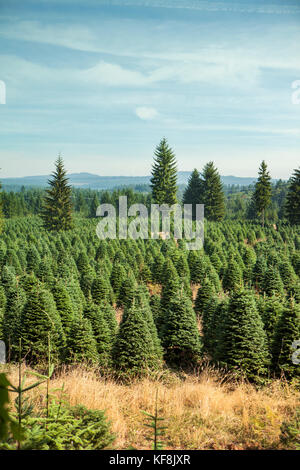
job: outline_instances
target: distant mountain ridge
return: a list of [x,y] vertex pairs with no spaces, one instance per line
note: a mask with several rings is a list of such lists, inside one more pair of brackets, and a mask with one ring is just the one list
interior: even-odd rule
[[[118,186],[147,185],[150,183],[150,176],[102,176],[84,172],[82,173],[74,173],[68,174],[69,181],[72,186],[80,188],[101,189],[111,189]],[[47,182],[51,175],[41,175],[39,176],[30,176],[11,178],[2,178],[1,181],[3,187],[8,186],[43,187],[47,186]],[[254,177],[238,177],[230,175],[231,176],[220,176],[224,185],[236,185],[247,186],[254,183],[257,179]],[[178,185],[186,184],[191,173],[190,171],[178,171]]]

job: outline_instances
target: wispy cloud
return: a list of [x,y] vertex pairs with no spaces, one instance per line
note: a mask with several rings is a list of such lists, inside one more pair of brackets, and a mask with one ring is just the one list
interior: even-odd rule
[[158,114],[157,110],[151,107],[137,107],[135,110],[136,115],[141,119],[144,120],[151,120],[157,117],[158,115]]

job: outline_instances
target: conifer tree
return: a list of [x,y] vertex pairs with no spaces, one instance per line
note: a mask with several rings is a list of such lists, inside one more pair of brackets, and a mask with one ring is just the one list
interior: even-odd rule
[[180,278],[190,278],[190,271],[186,255],[184,254],[180,254],[176,262],[176,269],[178,274]]
[[112,340],[114,340],[117,331],[118,325],[116,317],[116,312],[112,306],[107,302],[102,302],[99,306],[103,315],[104,318],[108,326],[111,339]]
[[284,310],[277,324],[274,337],[272,352],[272,369],[279,375],[282,371],[288,379],[289,379],[300,374],[300,366],[292,361],[292,356],[295,351],[292,346],[294,341],[300,340],[300,305],[295,303],[294,299],[290,299],[288,306]]
[[8,359],[13,360],[17,358],[18,347],[18,343],[20,335],[21,327],[21,313],[23,308],[26,301],[26,297],[25,293],[23,289],[19,287],[12,287],[6,291],[6,303],[3,314],[2,332],[3,338],[7,346],[8,350]]
[[277,268],[271,265],[267,268],[267,269],[265,274],[263,286],[264,291],[268,296],[272,296],[274,294],[282,295],[283,297],[284,292],[284,288],[283,283],[281,279],[280,274]]
[[267,263],[264,255],[258,255],[252,272],[252,279],[257,289],[262,287],[267,269]]
[[143,316],[146,321],[153,343],[155,353],[158,361],[161,361],[163,356],[163,352],[160,340],[158,336],[156,325],[153,318],[152,310],[150,306],[150,298],[148,290],[144,285],[137,287],[135,296],[137,305],[141,309]]
[[217,357],[221,364],[234,371],[239,375],[245,376],[251,379],[255,380],[260,376],[266,374],[268,361],[267,340],[263,327],[263,323],[257,309],[253,293],[248,290],[240,289],[235,291],[231,295],[227,311],[222,323],[222,327],[219,331],[219,335]]
[[217,349],[220,332],[222,332],[222,328],[223,322],[227,312],[228,304],[227,298],[221,301],[215,296],[214,296],[204,304],[202,315],[202,323],[203,345],[203,349],[206,354],[208,354],[211,359],[217,361]]
[[274,295],[270,297],[260,297],[257,302],[258,309],[262,318],[264,325],[264,329],[266,333],[269,347],[270,350],[273,341],[275,329],[279,319],[283,311],[284,306],[281,300],[277,295]]
[[220,176],[217,170],[214,166],[213,162],[210,162],[205,165],[202,175],[203,183],[203,192],[202,201],[201,201],[204,205],[204,215],[207,220],[219,221],[223,219],[225,214],[225,205],[224,194]]
[[121,286],[117,304],[118,306],[129,307],[131,306],[136,294],[137,283],[132,273],[128,275],[127,279],[123,280]]
[[109,300],[110,293],[109,290],[109,281],[103,277],[97,276],[94,280],[92,284],[91,290],[91,294],[94,302],[99,305],[101,303]]
[[89,214],[90,218],[94,218],[96,217],[96,213],[97,209],[98,208],[100,204],[97,194],[95,193],[93,196],[90,207],[90,211]]
[[259,174],[258,179],[255,185],[255,189],[252,197],[253,203],[257,213],[261,214],[262,218],[262,227],[265,223],[265,212],[271,201],[271,195],[272,189],[271,182],[271,178],[267,169],[267,164],[263,160],[259,169]]
[[242,286],[243,282],[243,275],[241,270],[238,264],[233,257],[231,257],[228,263],[228,265],[223,278],[223,285],[224,289],[230,291]]
[[47,359],[48,343],[48,335],[50,335],[52,355],[52,359],[57,360],[64,346],[64,337],[59,319],[55,314],[52,309],[51,301],[49,301],[49,296],[45,296],[43,291],[39,291],[33,288],[21,313],[21,331],[20,335],[22,339],[22,349],[23,353],[30,362],[34,363]]
[[157,318],[159,318],[161,306],[161,299],[159,295],[154,294],[154,295],[151,296],[150,301],[150,305],[152,313],[153,318],[156,325],[157,327]]
[[56,165],[56,169],[52,175],[52,178],[48,182],[51,188],[46,190],[46,194],[44,198],[43,208],[41,215],[44,223],[44,227],[48,230],[60,231],[61,230],[68,230],[73,227],[72,216],[71,188],[68,184],[68,179],[66,176],[66,171],[61,156],[59,156],[55,164]]
[[40,262],[40,256],[35,246],[32,246],[28,251],[26,259],[27,263],[27,273],[36,272]]
[[166,361],[170,364],[182,367],[187,367],[194,365],[200,357],[201,347],[199,331],[198,331],[195,313],[193,309],[191,301],[184,295],[178,295],[178,294],[170,299],[164,323],[162,327],[161,336],[162,344],[165,352],[164,356]]
[[286,202],[285,209],[288,220],[293,224],[300,224],[300,168],[294,170],[294,174],[292,176],[289,181],[289,185],[288,192],[286,198]]
[[74,318],[74,314],[70,297],[65,286],[61,282],[55,286],[53,290],[53,294],[59,316],[60,316],[62,325],[67,336],[70,331],[71,324]]
[[146,320],[143,315],[141,308],[134,304],[128,310],[122,320],[119,329],[113,349],[113,359],[114,365],[117,371],[139,376],[150,370],[159,366],[159,362],[148,326]]
[[152,267],[153,279],[155,282],[159,284],[163,282],[163,274],[165,259],[161,252],[159,252],[154,258],[154,262]]
[[190,177],[189,178],[188,183],[183,195],[183,204],[193,204],[192,211],[192,216],[194,220],[196,217],[196,205],[203,203],[203,182],[197,169],[194,169]]
[[205,279],[201,286],[198,290],[195,302],[195,311],[197,315],[201,315],[206,303],[215,295],[215,290],[213,285],[209,279],[205,277]]
[[44,258],[40,263],[37,270],[37,276],[39,280],[45,284],[46,288],[51,289],[52,289],[53,286],[55,281],[51,266],[51,262],[49,258]]
[[164,204],[172,205],[177,202],[177,169],[175,155],[169,146],[166,139],[164,137],[158,146],[156,147],[154,161],[152,168],[150,184],[152,191],[152,200],[159,205]]
[[110,329],[105,319],[104,314],[100,307],[90,301],[87,304],[84,310],[84,317],[90,321],[92,328],[94,337],[96,341],[98,356],[99,354],[99,363],[104,366],[106,366],[109,364],[112,344],[112,337]]
[[75,318],[72,322],[70,329],[69,335],[67,337],[66,362],[73,363],[77,363],[86,362],[94,364],[98,364],[99,360],[99,356],[97,350],[97,346],[90,321],[86,318],[80,316],[79,318]]
[[171,260],[168,258],[165,262],[163,270],[163,282],[161,299],[160,303],[161,307],[159,315],[156,319],[156,323],[158,330],[159,335],[161,335],[161,330],[166,317],[166,313],[169,307],[169,304],[171,300],[176,294],[180,289],[181,284],[176,270]]

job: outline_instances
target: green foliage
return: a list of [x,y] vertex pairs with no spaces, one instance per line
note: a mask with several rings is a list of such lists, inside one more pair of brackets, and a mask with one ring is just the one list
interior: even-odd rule
[[267,170],[267,164],[263,160],[259,169],[259,174],[258,179],[255,185],[255,189],[253,194],[252,199],[255,209],[262,217],[262,224],[264,227],[265,219],[265,212],[267,208],[271,201],[271,178]]
[[60,318],[57,312],[54,300],[50,293],[42,290],[40,291],[35,289],[31,291],[26,303],[22,311],[20,319],[20,336],[22,339],[22,351],[29,362],[36,363],[43,360],[47,354],[48,348],[48,336],[51,335],[51,348],[54,352],[53,356],[57,362],[65,345],[65,338],[62,327]]
[[27,418],[23,423],[26,428],[22,449],[27,450],[100,450],[104,449],[112,443],[115,437],[110,430],[110,423],[107,422],[103,411],[97,410],[90,410],[82,405],[71,406],[67,405],[63,406],[59,403],[52,402],[49,409],[49,417],[39,416],[32,416]]
[[219,325],[219,341],[216,356],[218,360],[226,367],[234,371],[239,375],[245,376],[255,381],[259,376],[263,376],[267,373],[268,356],[266,335],[263,328],[263,323],[257,310],[255,300],[251,291],[240,289],[235,291],[231,294],[227,310],[222,322]]
[[109,326],[104,316],[104,313],[100,307],[92,302],[88,302],[85,308],[83,313],[84,317],[88,319],[91,324],[99,358],[99,364],[104,366],[110,364],[110,356],[112,344],[112,338],[113,336]]
[[166,317],[163,324],[160,337],[161,338],[165,353],[165,359],[169,364],[181,367],[189,367],[195,365],[199,358],[201,350],[200,337],[197,326],[196,317],[190,300],[184,295],[178,295],[178,294],[171,298],[167,309],[166,310]]
[[285,448],[292,450],[300,450],[300,409],[297,409],[296,413],[290,421],[286,421],[282,423],[281,428],[280,440],[282,444],[284,444]]
[[69,335],[67,337],[67,342],[65,362],[70,363],[78,363],[85,362],[95,364],[99,364],[99,357],[97,349],[97,345],[96,340],[93,334],[92,326],[88,318],[80,317],[74,319],[71,324]]
[[206,277],[203,283],[198,290],[195,302],[195,312],[200,316],[206,303],[213,297],[215,293],[215,289],[213,285],[209,279],[207,278]]
[[142,309],[134,304],[126,311],[123,317],[119,329],[113,349],[113,358],[115,369],[121,373],[139,376],[144,374],[151,370],[159,367],[159,360],[147,321],[144,317]]
[[202,204],[203,202],[202,198],[203,194],[203,182],[197,169],[194,169],[190,177],[186,188],[183,194],[183,204],[193,204],[192,212],[192,216],[194,220],[196,217],[196,204]]
[[49,180],[50,189],[46,189],[46,194],[44,198],[43,207],[41,214],[45,229],[54,231],[67,230],[73,228],[72,215],[71,188],[68,184],[68,180],[62,158],[59,156],[55,164],[56,168],[51,180]]
[[9,435],[11,434],[15,440],[19,437],[18,431],[18,427],[16,423],[9,414],[9,389],[10,383],[4,373],[0,373],[0,450],[1,448],[1,442],[7,440]]
[[151,174],[151,182],[152,198],[154,202],[160,205],[165,204],[172,205],[177,202],[176,192],[177,194],[177,171],[175,155],[169,146],[166,139],[164,137],[158,146],[156,147],[154,161]]
[[160,439],[165,433],[166,426],[161,426],[160,423],[166,419],[159,416],[158,407],[158,391],[156,391],[155,408],[155,412],[153,415],[144,411],[141,412],[146,416],[147,422],[145,426],[153,430],[153,437],[147,437],[146,439],[152,442],[152,450],[163,450],[163,443]]
[[292,347],[294,341],[299,340],[300,336],[300,305],[295,303],[293,299],[290,299],[288,306],[283,311],[280,318],[277,323],[275,332],[274,334],[272,364],[273,370],[278,374],[283,372],[288,379],[289,379],[300,374],[300,365],[292,363],[292,355],[294,351]]
[[208,162],[204,167],[202,174],[202,180],[203,178],[201,201],[204,205],[204,214],[206,219],[209,220],[219,221],[223,219],[225,214],[225,203],[223,189],[221,181],[219,174],[217,170],[214,166],[213,162]]
[[286,199],[286,204],[285,209],[288,220],[293,224],[300,224],[300,168],[294,170],[294,173],[290,179],[288,191]]

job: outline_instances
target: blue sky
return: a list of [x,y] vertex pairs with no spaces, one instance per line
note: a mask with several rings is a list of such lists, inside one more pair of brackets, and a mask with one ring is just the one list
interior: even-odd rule
[[166,137],[176,154],[180,170],[201,169],[208,160],[213,160],[223,175],[254,176],[262,159],[266,159],[273,178],[288,178],[300,160],[300,106],[292,103],[292,83],[300,78],[300,0],[219,1],[183,0],[22,0],[0,1],[0,78],[6,87],[6,104],[0,104],[0,177],[46,174],[52,171],[57,154],[61,152],[69,172],[89,172],[104,175],[144,175],[150,173],[154,148],[162,137]]

